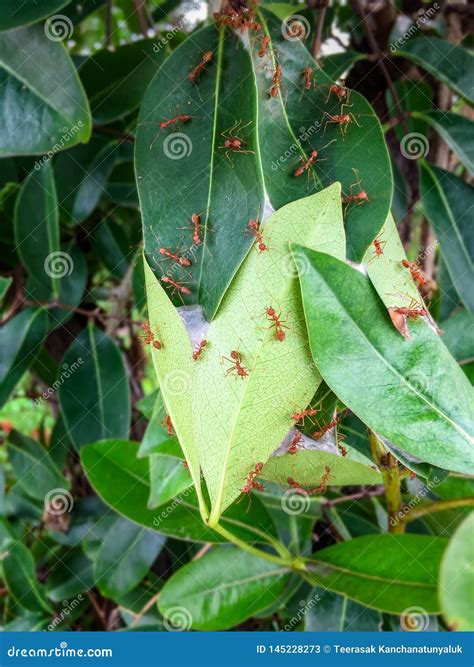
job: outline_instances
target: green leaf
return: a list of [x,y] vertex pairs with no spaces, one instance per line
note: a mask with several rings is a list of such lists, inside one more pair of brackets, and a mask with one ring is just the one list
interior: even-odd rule
[[440,612],[437,590],[438,574],[442,556],[448,542],[446,539],[417,535],[393,535],[386,534],[363,536],[328,547],[317,552],[313,559],[323,567],[317,570],[322,584],[325,588],[345,595],[349,598],[369,607],[392,613],[400,614],[415,606],[421,607],[429,614]]
[[192,479],[190,473],[183,465],[184,461],[181,449],[177,440],[168,440],[155,447],[149,461],[150,465],[150,481],[151,491],[148,506],[154,508],[171,501],[174,497],[180,494],[192,485]]
[[[148,459],[137,459],[137,443],[111,440],[89,445],[81,450],[81,457],[84,468],[89,480],[101,498],[119,514],[145,527],[154,529],[166,535],[174,535],[180,539],[204,542],[221,542],[222,537],[203,524],[195,492],[190,490],[171,502],[153,510],[146,508],[150,492]],[[254,497],[248,509],[241,504],[233,507],[221,518],[221,524],[235,535],[247,541],[261,541],[264,535],[276,536],[276,532],[270,517],[261,503]]]
[[443,615],[451,630],[460,631],[474,631],[474,613],[472,605],[472,601],[474,594],[474,558],[472,537],[474,533],[474,513],[470,513],[457,529],[449,543],[442,560],[439,581],[439,593]]
[[474,101],[472,93],[472,82],[470,74],[473,67],[474,58],[468,51],[461,46],[457,46],[445,40],[433,37],[421,36],[404,42],[393,54],[407,58],[417,63],[430,74],[444,83],[453,90],[469,101]]
[[71,370],[70,377],[58,388],[62,413],[69,435],[75,447],[79,448],[86,443],[111,437],[123,438],[128,436],[131,410],[128,378],[121,353],[115,344],[106,334],[90,323],[73,342],[64,355],[62,363],[68,365]]
[[[399,103],[403,111],[407,112],[406,124],[410,132],[418,133],[425,135],[427,131],[427,125],[425,121],[416,117],[412,112],[430,110],[433,105],[432,99],[433,95],[432,87],[424,81],[398,80],[393,83],[394,89],[398,96]],[[389,113],[391,117],[396,117],[397,113],[397,107],[390,89],[386,89],[386,99]],[[397,124],[394,129],[397,138],[401,141],[406,133],[406,129],[405,124]]]
[[3,558],[2,563],[3,577],[6,585],[14,601],[13,610],[17,609],[17,606],[34,612],[38,611],[50,613],[52,610],[45,598],[43,588],[37,581],[34,558],[31,553],[23,543],[17,541],[7,545],[7,555]]
[[[305,46],[298,40],[284,39],[281,20],[262,11],[263,33],[272,37],[267,57],[258,57],[261,36],[251,41],[255,75],[257,80],[259,109],[258,122],[259,143],[266,190],[274,209],[307,195],[309,187],[320,190],[338,180],[342,185],[342,191],[349,195],[350,186],[360,179],[362,188],[368,193],[370,201],[362,206],[351,205],[347,207],[345,224],[349,249],[355,259],[360,260],[367,247],[383,225],[389,211],[392,195],[391,166],[381,126],[374,112],[366,100],[356,92],[350,91],[350,107],[341,110],[341,104],[334,93],[329,96],[329,87],[332,81],[314,62]],[[352,113],[360,127],[352,120],[344,136],[337,124],[326,123],[328,115]],[[282,68],[281,93],[275,98],[268,94],[272,84],[271,76],[278,61]],[[314,167],[295,178],[295,172],[302,159],[307,160],[313,149],[321,152]],[[302,70],[311,67],[318,85],[304,92]],[[270,49],[276,49],[277,57]]]
[[[263,211],[263,186],[257,150],[255,85],[248,52],[235,34],[226,34],[210,25],[196,33],[177,48],[161,67],[148,90],[141,108],[136,143],[136,173],[142,213],[145,251],[151,267],[160,276],[169,269],[174,280],[187,281],[192,294],[184,299],[186,303],[199,303],[203,305],[207,319],[211,320],[230,281],[253,241],[252,235],[245,233],[246,224]],[[234,133],[246,142],[243,149],[253,151],[247,154],[234,152],[226,159],[222,134],[240,120],[243,127]],[[186,272],[178,265],[166,261],[158,252],[160,245],[174,251],[178,246],[186,250],[192,265]],[[213,58],[195,84],[188,80],[188,74],[201,60],[203,53],[213,52]],[[192,115],[191,121],[160,130],[159,122],[174,117],[177,113]],[[200,214],[202,227],[201,243],[193,245],[192,213]],[[176,294],[175,302],[180,304],[182,295]]]
[[46,502],[49,491],[58,490],[66,492],[70,485],[52,460],[48,453],[39,443],[16,431],[11,432],[8,439],[9,443],[8,447],[9,459],[18,483],[28,495],[36,499]]
[[472,435],[473,394],[468,381],[429,324],[419,319],[409,323],[412,340],[406,340],[395,330],[385,309],[366,277],[358,271],[328,255],[296,247],[295,252],[307,258],[307,270],[300,273],[304,307],[314,361],[328,385],[353,412],[374,431],[423,461],[451,470],[465,472],[474,470],[474,441]]
[[0,305],[2,305],[5,297],[13,281],[14,280],[10,277],[5,277],[1,276],[0,279]]
[[51,292],[53,297],[57,299],[59,294],[58,273],[55,269],[55,262],[62,259],[59,249],[59,227],[57,199],[52,166],[49,161],[38,170],[33,170],[24,182],[16,202],[15,211],[15,240],[20,258],[23,265],[30,275],[39,283],[46,286]]
[[[265,224],[264,238],[269,250],[260,252],[256,245],[245,259],[223,301],[218,316],[211,324],[205,335],[208,344],[199,360],[194,363],[188,334],[163,289],[146,266],[149,315],[152,330],[158,332],[164,348],[151,350],[165,403],[194,479],[198,476],[189,455],[199,458],[213,506],[211,520],[217,520],[221,512],[239,496],[245,479],[258,461],[265,462],[294,424],[291,418],[293,408],[303,409],[314,395],[321,379],[311,363],[293,258],[287,247],[290,240],[299,240],[344,257],[344,239],[339,186],[335,184],[322,192],[284,207],[274,214]],[[281,312],[287,326],[285,341],[278,340],[265,312],[270,306]],[[233,366],[229,356],[232,350],[238,350],[249,376],[243,378],[226,372]],[[220,416],[216,420],[217,405]]]
[[64,555],[54,563],[48,575],[46,586],[46,593],[49,599],[55,602],[73,599],[92,588],[94,584],[94,580],[92,566],[92,562],[81,551],[77,550]]
[[459,296],[467,308],[474,314],[474,292],[472,288],[474,277],[474,236],[470,212],[474,202],[474,189],[467,183],[449,172],[424,162],[421,164],[420,179],[421,198],[428,218],[436,234],[441,247],[441,251],[451,278]]
[[459,157],[460,161],[464,164],[471,174],[474,174],[474,123],[467,118],[458,114],[435,110],[422,113],[412,113],[413,117],[421,120],[433,127],[449,146]]
[[70,0],[43,0],[39,3],[35,0],[24,0],[20,3],[16,0],[3,0],[2,5],[2,12],[0,16],[0,31],[3,31],[34,23],[53,14],[67,5]]
[[198,560],[185,565],[168,580],[161,591],[158,604],[166,625],[172,629],[187,630],[191,629],[211,631],[222,630],[235,626],[271,605],[282,592],[289,574],[288,570],[247,553],[232,547],[225,547],[215,549]]
[[123,118],[138,108],[147,89],[157,70],[167,55],[167,50],[163,48],[157,48],[157,37],[150,39],[143,39],[135,43],[127,44],[112,51],[105,49],[97,51],[82,64],[79,71],[80,76],[91,105],[92,115],[96,123],[106,125]]
[[0,141],[0,155],[27,155],[57,152],[80,142],[87,142],[91,132],[91,119],[88,103],[74,67],[64,46],[60,43],[48,40],[41,25],[36,25],[0,33],[0,79],[2,83],[0,98],[0,125],[2,129]]
[[329,486],[362,485],[371,485],[380,484],[382,480],[380,473],[370,467],[358,462],[339,455],[332,454],[326,451],[310,450],[300,450],[296,455],[286,454],[282,456],[275,456],[270,458],[265,465],[261,476],[266,479],[287,485],[287,477],[290,476],[304,486],[318,485],[325,471],[325,466],[330,466],[331,475]]
[[104,219],[94,231],[93,235],[94,247],[99,257],[112,276],[120,280],[124,278],[128,268],[131,255],[129,245],[120,227]]
[[343,595],[339,595],[315,586],[306,600],[302,609],[304,616],[304,629],[308,632],[334,631],[332,632],[370,631],[374,632],[381,630],[382,618],[380,613],[357,603]]
[[38,349],[47,333],[48,315],[44,309],[25,308],[0,329],[0,407],[4,404],[32,362],[35,353]]
[[319,60],[324,73],[328,80],[335,82],[343,75],[350,70],[355,63],[365,58],[364,54],[348,49],[342,52],[324,56]]
[[113,598],[128,592],[138,585],[144,577],[160,552],[166,539],[155,532],[143,528],[121,517],[114,522],[109,530],[95,559],[94,568],[95,581],[102,595]]
[[474,328],[474,315],[467,311],[462,310],[440,323],[442,340],[455,359],[462,365],[474,361],[474,341],[472,336],[472,332]]

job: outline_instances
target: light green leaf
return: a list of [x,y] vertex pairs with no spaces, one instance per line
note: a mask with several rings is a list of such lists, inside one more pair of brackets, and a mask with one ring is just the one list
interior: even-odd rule
[[457,631],[474,631],[474,612],[472,602],[474,595],[474,513],[471,513],[457,529],[449,543],[442,560],[439,581],[439,593],[443,615],[451,629]]

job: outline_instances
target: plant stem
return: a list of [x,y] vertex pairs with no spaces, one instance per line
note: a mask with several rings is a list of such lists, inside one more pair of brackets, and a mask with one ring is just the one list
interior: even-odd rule
[[405,524],[418,518],[425,515],[463,507],[474,506],[474,497],[468,497],[466,498],[454,499],[443,501],[438,501],[425,505],[411,508],[404,517],[399,522]]
[[385,489],[386,504],[388,516],[388,531],[391,533],[403,533],[405,527],[399,519],[399,515],[401,503],[400,478],[398,467],[398,463],[391,453],[387,452],[378,438],[372,431],[369,431],[369,442],[374,460],[380,469],[383,478]]

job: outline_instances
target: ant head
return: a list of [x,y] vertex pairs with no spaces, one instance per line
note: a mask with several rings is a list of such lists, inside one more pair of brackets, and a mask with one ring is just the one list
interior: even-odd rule
[[204,53],[203,58],[203,62],[209,62],[212,60],[213,56],[213,52],[212,51],[208,51]]
[[276,333],[276,338],[280,341],[286,340],[285,339],[286,335],[284,331],[280,329],[278,329]]
[[404,259],[403,261],[402,259],[402,264],[405,268],[409,268],[410,266],[410,264],[408,260]]
[[231,351],[230,356],[233,360],[239,360],[239,353],[236,351]]
[[161,343],[160,342],[155,340],[154,342],[153,340],[153,347],[156,349],[161,349],[162,347]]
[[203,339],[200,344],[200,345],[202,348],[206,346],[207,344],[207,340]]
[[251,486],[249,484],[245,484],[242,488],[242,493],[249,494],[251,490]]
[[258,247],[259,251],[265,251],[267,249],[265,243],[259,243]]
[[326,475],[327,474],[331,473],[330,472],[330,467],[326,465],[325,468]]
[[200,218],[199,214],[195,213],[193,213],[191,217],[192,223],[195,224],[199,224],[200,220]]
[[260,473],[263,468],[263,462],[257,462],[255,466],[255,471]]
[[271,307],[269,307],[266,312],[267,315],[271,317],[273,317],[275,314],[275,310]]
[[311,158],[316,158],[318,154],[318,151],[317,150],[313,150],[310,155]]
[[167,253],[166,252],[165,248],[161,247],[160,249],[159,247],[159,253],[163,255]]

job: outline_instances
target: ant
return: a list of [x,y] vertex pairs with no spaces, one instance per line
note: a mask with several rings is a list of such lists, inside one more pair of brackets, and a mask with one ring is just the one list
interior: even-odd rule
[[[417,319],[420,317],[425,316],[429,317],[431,322],[436,326],[432,319],[428,310],[418,301],[409,297],[407,298],[409,302],[408,307],[389,307],[388,312],[395,327],[406,339],[410,340],[411,338],[409,334],[407,323],[407,318],[412,319]],[[438,334],[441,330],[437,327],[436,327]]]
[[327,424],[323,426],[320,430],[316,431],[312,434],[312,437],[317,440],[319,439],[332,428],[336,426],[338,423],[338,418],[336,417]]
[[280,90],[281,79],[282,77],[282,67],[280,64],[276,64],[274,72],[272,79],[273,84],[270,90],[270,97],[275,98],[278,94]]
[[372,241],[374,248],[373,255],[371,261],[380,257],[384,252],[384,248],[386,244],[386,240],[381,240],[382,234],[383,236],[384,229],[382,229],[378,236]]
[[268,54],[267,53],[268,47],[270,43],[270,36],[266,35],[262,37],[261,41],[260,50],[259,48],[257,55],[261,58]]
[[171,288],[173,293],[178,292],[182,294],[188,295],[192,292],[182,284],[165,275],[161,276],[161,277],[161,282],[165,283],[165,285]]
[[201,236],[202,232],[201,216],[194,212],[191,216],[191,226],[184,227],[178,229],[184,229],[189,231],[191,229],[193,234],[192,236],[193,244],[197,246],[201,244],[202,240]]
[[324,111],[323,118],[327,117],[328,119],[325,123],[324,128],[323,137],[326,131],[328,123],[335,124],[339,125],[343,139],[345,134],[347,134],[349,123],[354,122],[359,128],[363,126],[360,125],[352,112],[344,113],[344,107],[351,106],[346,104],[341,104],[341,113],[332,115]]
[[162,426],[166,429],[169,436],[173,436],[173,425],[171,419],[169,415],[166,415],[162,423]]
[[204,349],[207,344],[207,340],[203,339],[194,350],[192,354],[193,361],[197,361],[200,357],[201,356]]
[[360,189],[358,193],[353,194],[353,189],[357,187],[361,188],[362,179],[359,178],[357,170],[353,169],[355,175],[358,180],[354,183],[350,185],[350,191],[348,196],[343,193],[342,202],[345,206],[344,214],[346,213],[349,205],[353,202],[357,206],[367,203],[370,201],[366,191],[364,189]]
[[287,482],[290,487],[291,488],[292,488],[298,493],[306,495],[307,493],[306,489],[293,479],[292,477],[288,476],[287,478]]
[[266,314],[267,318],[272,322],[271,329],[275,324],[275,335],[277,339],[281,342],[285,340],[286,336],[285,332],[283,330],[284,328],[288,329],[289,328],[282,323],[288,320],[281,320],[281,312],[277,315],[275,310],[271,306],[266,309]]
[[[321,161],[327,158],[319,158],[318,160],[318,155],[321,150],[323,150],[336,141],[337,140],[333,139],[320,149],[316,150],[312,150],[307,159],[301,155],[300,159],[301,163],[297,168],[294,173],[294,177],[299,177],[307,171],[308,173],[308,179],[309,177],[310,169],[316,161]],[[313,172],[313,178],[315,181],[315,176]]]
[[201,72],[205,67],[209,63],[212,61],[214,55],[212,51],[206,51],[203,55],[201,61],[188,75],[188,80],[193,83],[197,80]]
[[238,376],[244,379],[248,374],[247,370],[243,367],[241,362],[242,360],[240,353],[237,351],[231,351],[230,358],[222,357],[223,359],[232,363],[232,366],[227,370],[225,374],[226,376],[236,371]]
[[258,251],[261,252],[268,250],[267,246],[263,240],[263,234],[260,229],[260,224],[257,218],[256,220],[251,219],[248,224],[247,227],[251,234],[256,238]]
[[191,266],[191,261],[185,257],[181,256],[178,252],[174,253],[170,251],[165,249],[164,247],[160,247],[158,251],[159,253],[169,259],[171,259],[177,262],[182,266],[186,266],[187,267]]
[[341,443],[344,439],[345,441],[346,436],[340,433],[337,433],[336,440],[337,447],[342,457],[346,457],[347,453],[347,448],[342,445]]
[[318,486],[308,490],[308,493],[313,494],[323,494],[325,491],[329,480],[331,476],[331,471],[330,467],[326,465],[325,467],[325,471]]
[[241,488],[242,493],[249,494],[254,488],[261,491],[265,489],[262,484],[256,481],[256,477],[260,474],[263,468],[263,462],[257,462],[254,469],[249,472],[244,485],[242,489]]
[[343,103],[345,100],[348,105],[350,97],[350,91],[345,85],[345,81],[340,79],[340,82],[335,84],[330,85],[329,88],[328,95],[325,101],[327,104],[332,93],[337,96],[339,102]]
[[226,130],[221,133],[224,138],[224,144],[218,147],[227,150],[225,154],[229,161],[233,164],[229,154],[231,152],[249,154],[255,151],[243,149],[243,146],[248,143],[244,140],[237,136],[237,132],[239,132],[246,127],[251,124],[252,120],[242,126],[242,120],[240,120],[235,122],[233,126],[227,130]]
[[401,262],[404,267],[409,269],[413,279],[418,286],[423,286],[427,284],[427,281],[421,270],[418,266],[416,262],[411,262],[405,259]]
[[151,329],[149,322],[143,322],[141,326],[143,330],[144,334],[141,339],[144,346],[145,345],[152,344],[155,349],[162,349],[162,343],[158,340],[155,339],[155,336]]
[[291,416],[292,419],[297,423],[304,420],[307,417],[311,417],[317,414],[318,410],[314,408],[308,408],[308,409],[298,412],[294,412]]
[[302,76],[304,80],[304,84],[303,89],[307,91],[310,90],[313,84],[313,72],[311,68],[312,67],[307,67],[302,71]]
[[293,455],[297,453],[298,449],[298,447],[304,447],[305,446],[300,444],[303,439],[303,436],[301,432],[297,431],[296,431],[289,445],[288,450],[287,449],[288,454]]
[[172,125],[178,123],[185,123],[189,122],[192,118],[192,116],[188,114],[180,114],[170,119],[166,119],[162,120],[159,124],[161,131]]

